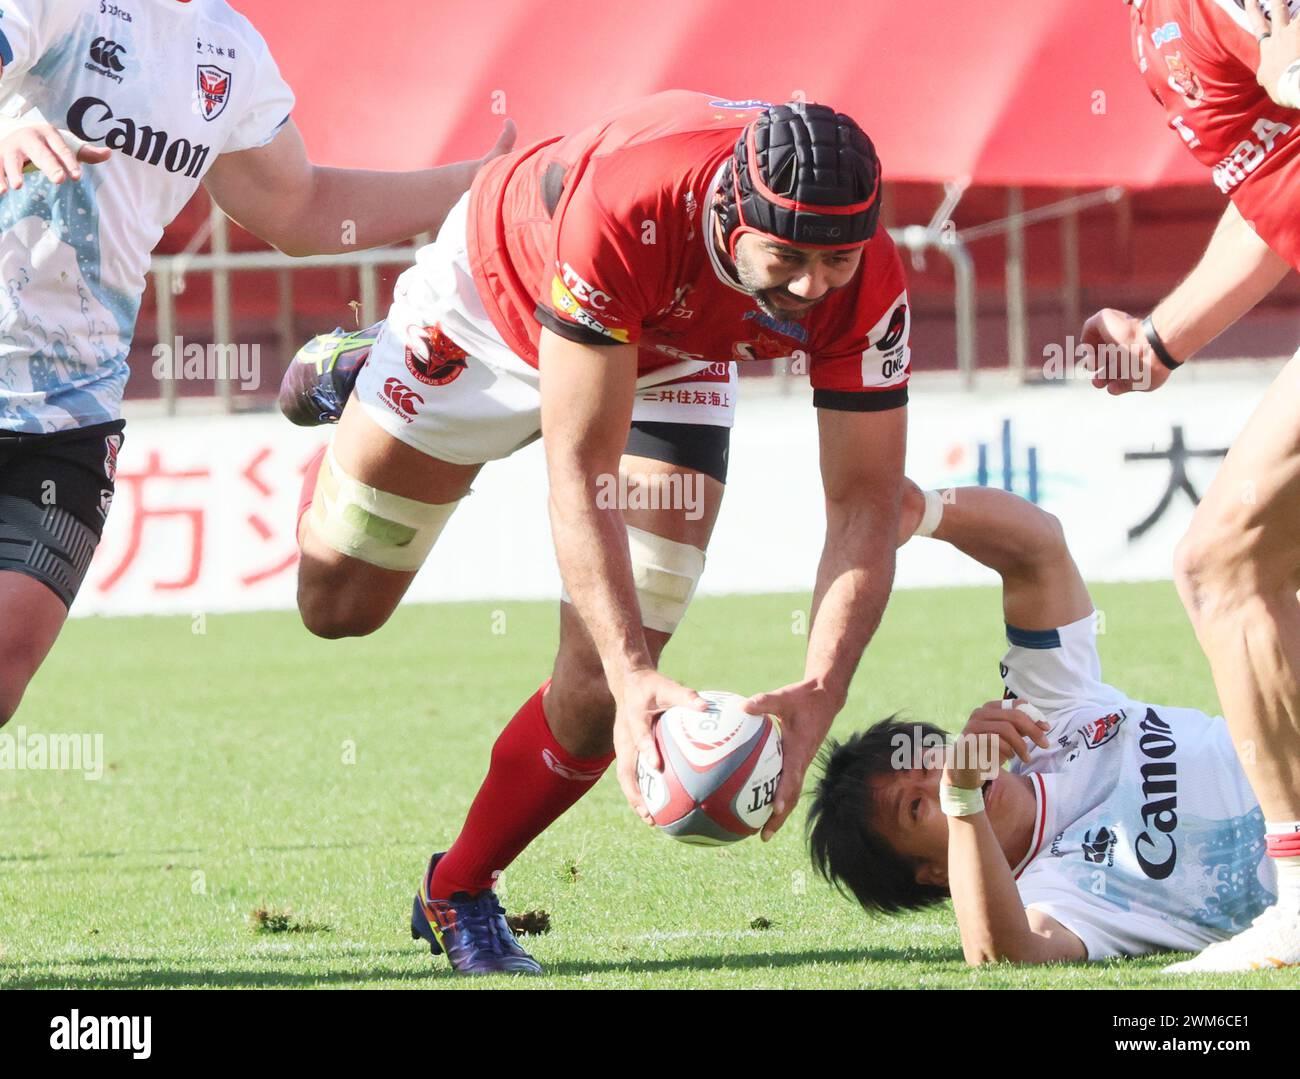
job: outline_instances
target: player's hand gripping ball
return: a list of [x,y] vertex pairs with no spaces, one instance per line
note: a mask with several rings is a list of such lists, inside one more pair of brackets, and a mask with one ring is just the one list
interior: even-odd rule
[[638,757],[637,776],[641,793],[656,825],[668,835],[683,842],[712,845],[734,842],[758,832],[770,817],[782,769],[780,730],[771,715],[751,715],[742,709],[745,698],[728,692],[704,691],[699,694],[710,704],[706,712],[676,706],[665,711],[655,723],[654,734],[664,771],[653,770]]

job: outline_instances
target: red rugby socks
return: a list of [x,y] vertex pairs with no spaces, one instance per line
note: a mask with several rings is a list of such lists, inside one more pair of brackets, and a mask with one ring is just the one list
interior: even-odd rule
[[430,898],[447,898],[459,891],[474,893],[493,886],[494,880],[532,841],[594,785],[615,757],[611,754],[590,758],[575,757],[558,744],[548,725],[542,702],[547,683],[527,700],[501,734],[493,747],[489,772],[473,802],[460,835],[434,869]]

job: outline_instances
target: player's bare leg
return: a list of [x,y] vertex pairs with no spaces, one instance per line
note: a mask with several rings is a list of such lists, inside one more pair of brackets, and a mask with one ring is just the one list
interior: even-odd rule
[[[419,568],[393,569],[341,552],[337,536],[324,535],[316,505],[300,517],[298,538],[301,550],[298,583],[298,604],[305,626],[316,635],[330,639],[370,634],[385,623],[404,595]],[[395,439],[369,418],[353,398],[344,409],[331,445],[334,461],[349,480],[397,498],[429,505],[450,507],[466,495],[481,466],[462,466],[438,460]],[[314,469],[308,477],[313,503],[322,497],[321,480]]]
[[[574,606],[561,604],[561,639],[551,678],[522,707],[495,743],[488,773],[456,841],[446,854],[434,857],[413,910],[413,932],[448,952],[455,968],[462,972],[510,971],[536,973],[540,968],[505,929],[497,934],[494,954],[478,941],[467,947],[453,926],[469,912],[497,924],[498,903],[491,889],[497,877],[535,838],[593,787],[613,760],[614,703],[596,649]],[[701,552],[706,548],[721,502],[723,484],[714,478],[656,460],[625,456],[621,466],[626,475],[660,483],[676,475],[702,493],[698,516],[679,507],[622,511],[628,527]],[[656,663],[672,632],[646,627],[647,643]]]
[[1183,971],[1256,969],[1300,963],[1300,598],[1300,429],[1294,416],[1300,400],[1300,356],[1291,360],[1269,390],[1232,448],[1195,514],[1190,531],[1178,549],[1176,572],[1179,590],[1212,669],[1220,700],[1244,769],[1266,817],[1269,849],[1279,876],[1279,902],[1250,929],[1171,969]]
[[48,654],[66,619],[68,611],[62,600],[41,582],[25,574],[11,571],[0,571],[0,727],[15,714],[29,682]]

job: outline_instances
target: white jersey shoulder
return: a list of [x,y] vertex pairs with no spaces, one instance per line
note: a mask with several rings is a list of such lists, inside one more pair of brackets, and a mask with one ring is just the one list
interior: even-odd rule
[[255,27],[221,0],[0,0],[0,110],[11,117],[37,110],[43,119],[115,154],[106,164],[85,167],[81,182],[55,185],[31,173],[21,190],[0,197],[0,260],[7,286],[0,294],[0,430],[47,432],[98,424],[117,418],[127,375],[127,360],[152,249],[221,154],[264,145],[282,128],[294,99]]

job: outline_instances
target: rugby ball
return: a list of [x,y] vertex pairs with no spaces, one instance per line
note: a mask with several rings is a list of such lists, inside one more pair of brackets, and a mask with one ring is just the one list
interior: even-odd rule
[[728,692],[705,691],[700,694],[709,704],[707,712],[678,706],[667,710],[655,722],[654,735],[663,766],[662,771],[649,767],[639,756],[636,769],[640,792],[658,828],[676,840],[705,846],[736,842],[759,831],[771,815],[782,768],[782,753],[779,726],[770,715],[751,715],[741,708],[746,698]]

